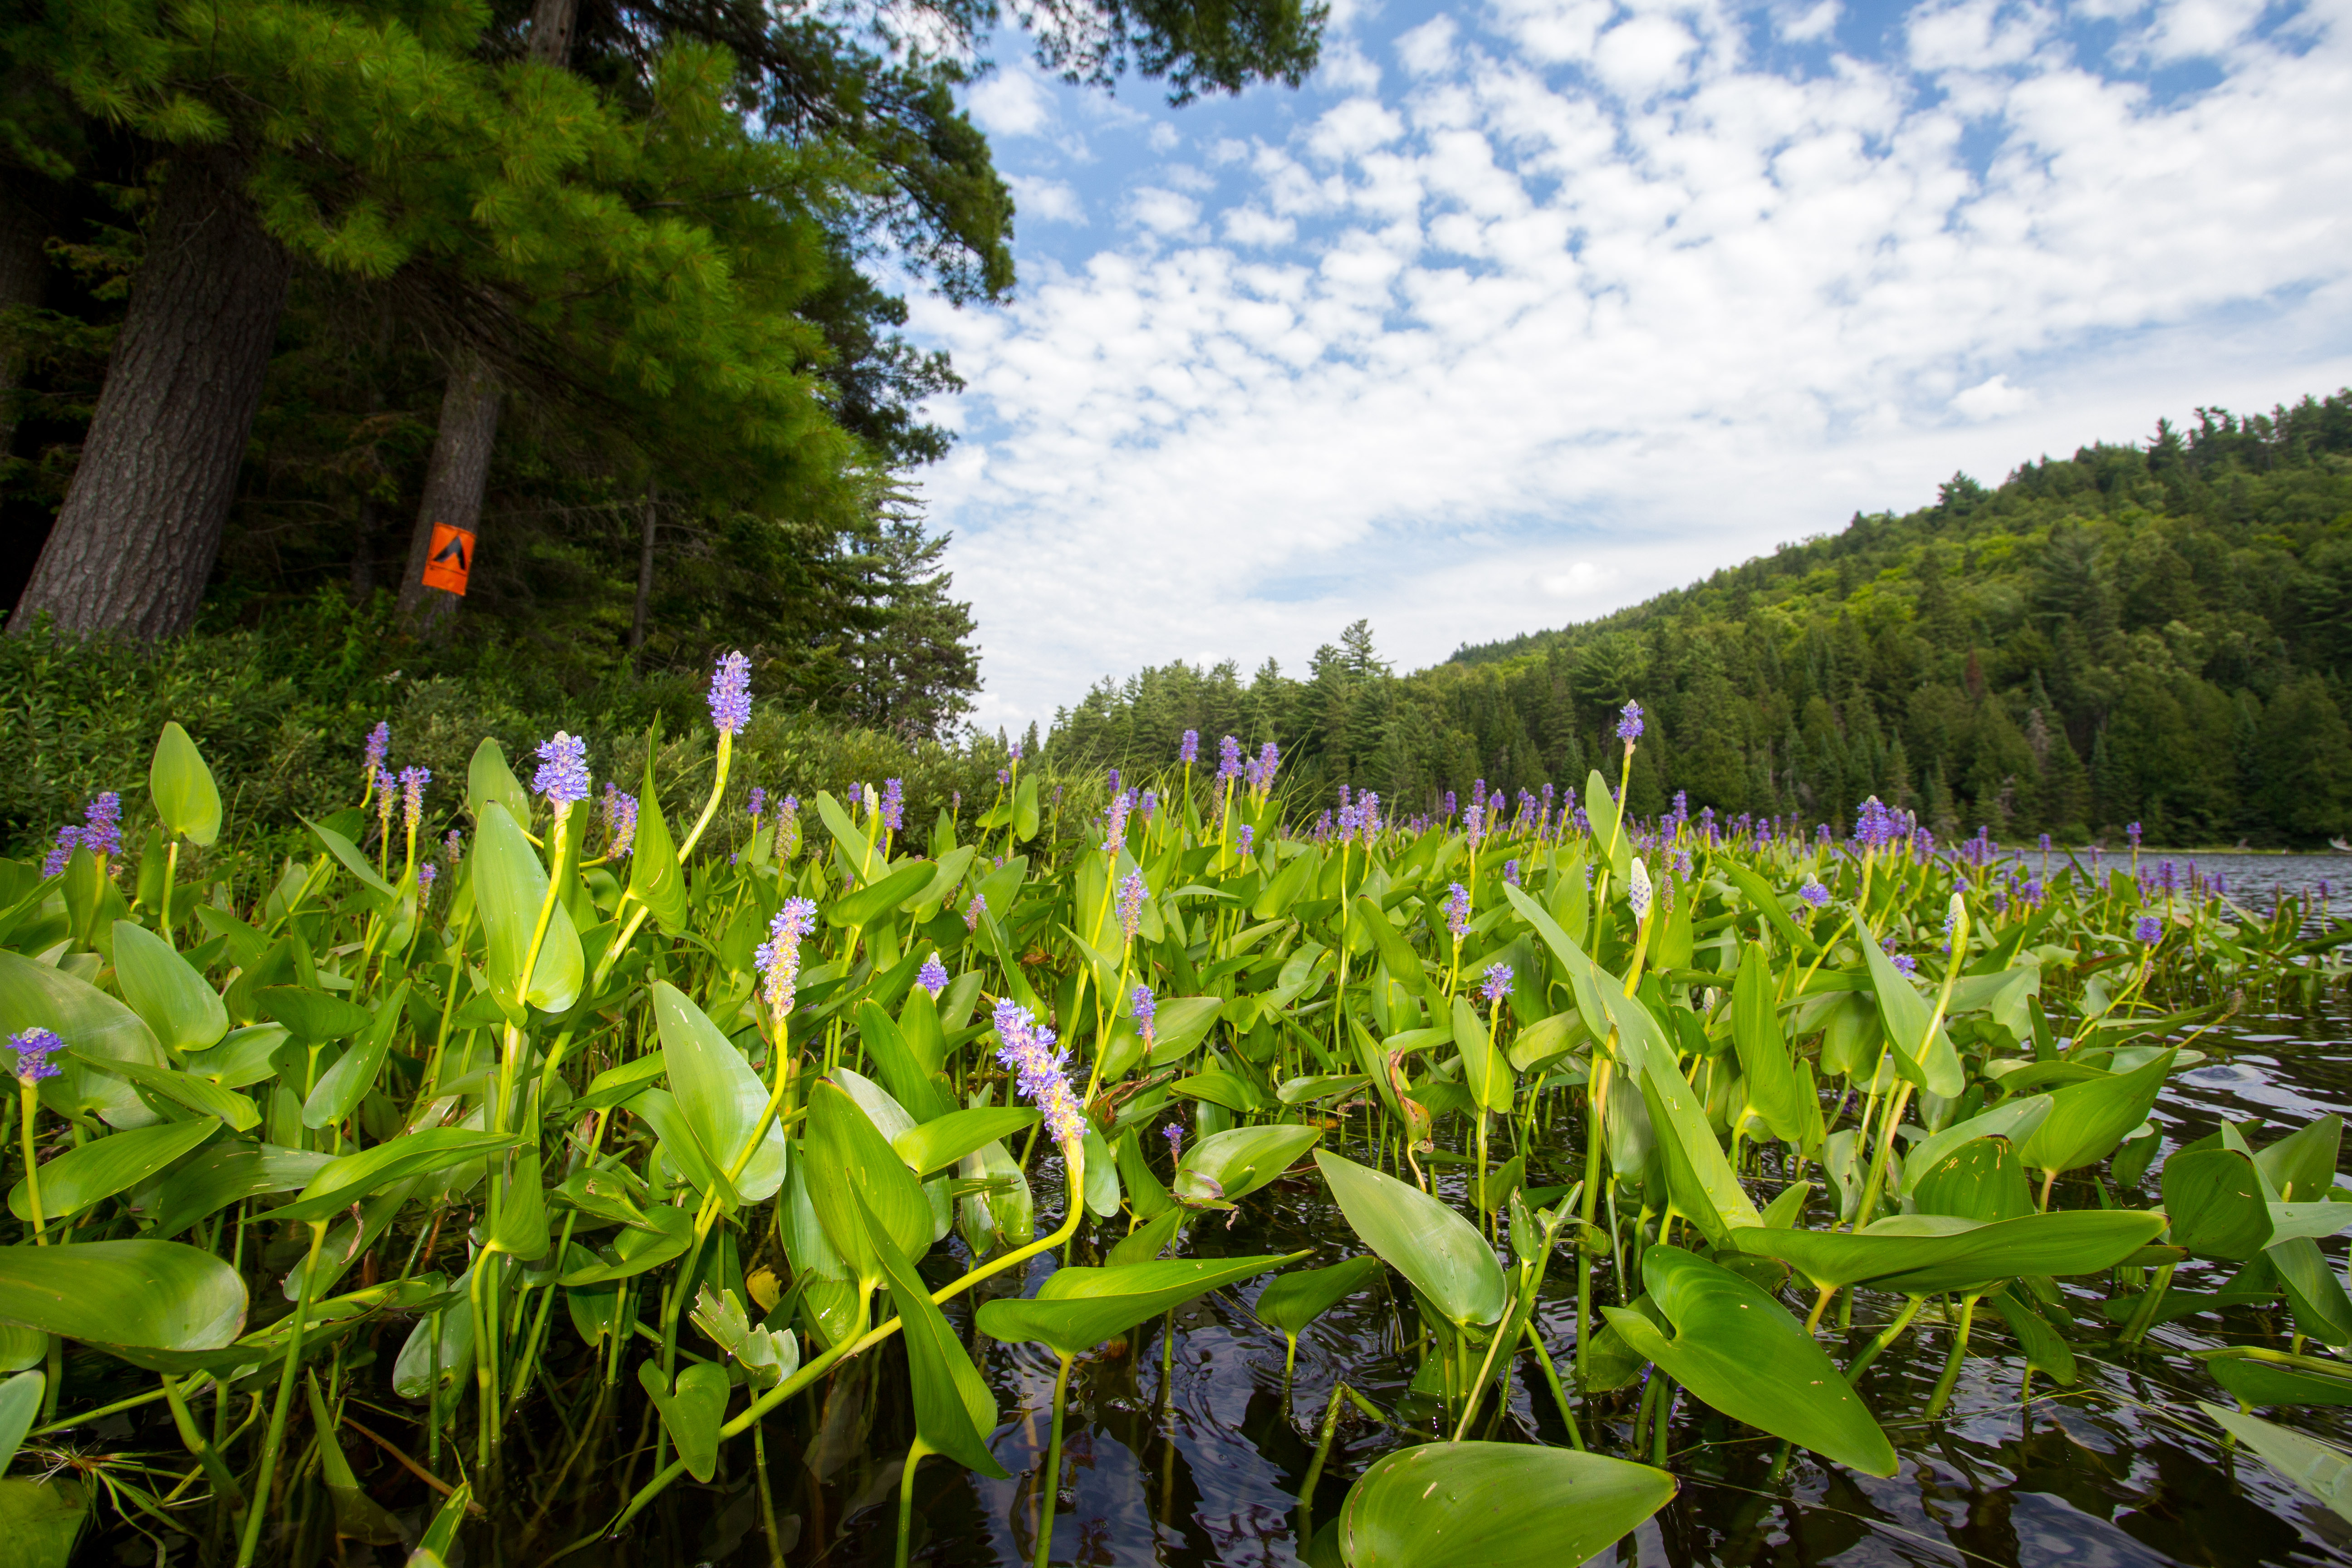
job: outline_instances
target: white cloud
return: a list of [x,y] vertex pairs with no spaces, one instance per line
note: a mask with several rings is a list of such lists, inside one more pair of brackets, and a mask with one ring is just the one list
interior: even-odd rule
[[973,88],[967,97],[971,118],[992,136],[1009,138],[1034,136],[1045,131],[1054,119],[1052,104],[1042,84],[1034,76],[1015,68],[989,77]]
[[1842,15],[1842,7],[1838,0],[1820,0],[1815,4],[1801,11],[1783,14],[1778,22],[1777,30],[1780,37],[1790,42],[1810,42],[1832,36]]
[[[1195,132],[1222,179],[1205,205],[1163,173],[1113,196],[1139,229],[1051,268],[1006,311],[956,310],[918,298],[916,325],[969,379],[955,457],[921,478],[936,521],[957,533],[950,563],[981,617],[990,722],[1047,716],[1097,676],[1213,648],[1250,664],[1269,652],[1293,666],[1351,619],[1370,616],[1390,656],[1412,666],[1458,645],[1593,615],[1868,510],[1921,504],[1956,467],[1991,480],[2038,452],[2145,435],[2155,417],[2215,401],[2246,406],[2352,382],[2352,261],[2334,207],[2311,194],[2352,185],[2352,43],[2328,9],[2291,47],[2231,34],[2214,88],[2165,100],[2082,59],[2034,6],[1965,0],[1916,13],[1888,62],[1838,55],[1827,72],[1780,75],[1742,58],[1739,31],[1705,4],[1615,14],[1570,0],[1499,0],[1479,33],[1465,15],[1441,70],[1383,89],[1281,102],[1289,129],[1237,120]],[[2126,47],[2148,50],[2171,12],[2126,20]]]
[[1065,181],[1008,173],[1004,177],[1014,196],[1017,217],[1069,225],[1084,225],[1087,221],[1084,205],[1076,190]]

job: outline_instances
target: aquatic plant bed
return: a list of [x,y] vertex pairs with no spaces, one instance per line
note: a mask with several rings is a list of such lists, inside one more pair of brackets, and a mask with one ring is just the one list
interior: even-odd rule
[[1275,754],[1179,757],[1154,779],[1039,779],[1015,757],[985,812],[908,824],[895,784],[774,799],[729,778],[743,696],[732,660],[713,679],[714,775],[594,788],[577,740],[559,733],[523,771],[486,742],[459,791],[370,745],[360,799],[268,875],[182,884],[181,855],[219,837],[223,795],[189,735],[167,727],[131,820],[106,796],[42,865],[0,860],[0,1057],[16,1083],[0,1281],[0,1558],[11,1563],[1318,1563],[1419,1568],[1575,1564],[1607,1551],[1691,1561],[2322,1561],[2352,1535],[2352,1468],[2334,1412],[2352,1405],[2352,1307],[2340,1275],[2339,1066],[2303,1070],[2256,1027],[2331,1005],[2347,937],[2294,897],[2257,911],[2157,860],[1937,845],[1875,801],[1843,832],[1743,820],[1621,821],[1602,776],[1557,798],[1471,796],[1417,818],[1366,795],[1310,818],[1286,795]]

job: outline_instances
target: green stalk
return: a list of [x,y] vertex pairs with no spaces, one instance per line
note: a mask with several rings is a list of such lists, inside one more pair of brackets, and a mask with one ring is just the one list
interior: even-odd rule
[[[913,1484],[919,1460],[932,1451],[919,1435],[909,1447],[900,1479],[896,1568],[907,1568],[910,1545]],[[770,1532],[772,1551],[773,1547],[772,1517]]]
[[1973,1316],[1979,1297],[1972,1294],[1963,1297],[1960,1320],[1956,1331],[1947,1364],[1932,1394],[1925,1413],[1928,1419],[1935,1419],[1942,1415],[1956,1384],[1970,1336]]
[[1048,1568],[1053,1530],[1058,1498],[1059,1472],[1067,1384],[1074,1357],[1058,1352],[1059,1368],[1054,1390],[1049,1448],[1045,1474],[1039,1528],[1033,1568]]
[[1923,1304],[1925,1297],[1906,1297],[1904,1306],[1897,1314],[1846,1369],[1845,1377],[1850,1385],[1856,1384],[1864,1372],[1903,1332]]
[[283,1441],[316,1276],[328,1221],[310,1221],[311,1242],[297,1300],[277,1397],[264,1441],[260,1461],[236,1559],[236,1568],[250,1568],[257,1550],[262,1524],[268,1513],[275,1468]]
[[20,1132],[31,1220],[37,1245],[47,1246],[33,1128],[37,1110],[37,1090],[34,1079],[20,1077],[18,1080],[20,1094]]

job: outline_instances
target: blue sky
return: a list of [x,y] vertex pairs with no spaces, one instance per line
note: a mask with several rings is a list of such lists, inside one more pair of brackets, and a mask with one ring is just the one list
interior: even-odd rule
[[2352,380],[2352,0],[2193,0],[1734,5],[1580,0],[1335,0],[1322,68],[1308,83],[1170,110],[1150,82],[1087,92],[1039,75],[1012,36],[969,100],[1019,202],[1017,299],[985,310],[913,299],[915,334],[951,352],[969,389],[933,410],[960,441],[919,483],[981,626],[983,723],[1020,726],[1147,662],[1277,658],[1289,670],[1360,616],[1402,668],[1434,662],[1460,645],[1588,618],[1871,510],[1922,505],[1956,468],[1994,481],[2019,461],[2094,439],[2133,440],[2204,404],[2249,409]]

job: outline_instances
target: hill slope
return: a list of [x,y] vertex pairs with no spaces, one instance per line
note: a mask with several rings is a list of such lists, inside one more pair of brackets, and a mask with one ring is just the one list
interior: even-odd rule
[[1914,806],[1944,837],[1988,825],[1997,837],[2102,835],[2140,820],[2151,842],[2310,845],[2352,827],[2352,737],[2344,720],[2352,660],[2352,391],[2242,419],[2216,408],[2182,431],[2161,423],[2147,446],[2100,445],[2021,466],[1995,489],[1955,475],[1933,508],[1867,517],[1598,620],[1460,650],[1445,664],[1404,677],[1385,669],[1362,623],[1318,654],[1302,680],[1266,664],[1244,685],[1235,666],[1164,666],[1100,688],[1059,715],[1048,746],[1058,759],[1159,763],[1185,728],[1276,741],[1309,804],[1327,804],[1341,784],[1379,790],[1396,808],[1422,810],[1477,778],[1511,792],[1580,783],[1589,766],[1614,767],[1613,712],[1631,698],[1653,716],[1633,776],[1633,805],[1652,814],[1683,790],[1691,807],[1843,821],[1867,795]]

